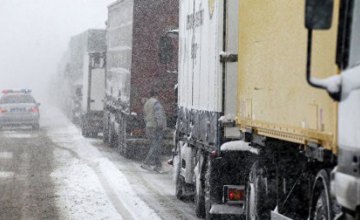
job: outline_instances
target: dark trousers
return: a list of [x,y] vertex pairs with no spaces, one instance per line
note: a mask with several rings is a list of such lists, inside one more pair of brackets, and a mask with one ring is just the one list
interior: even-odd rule
[[158,130],[155,128],[148,128],[147,126],[146,131],[146,133],[148,138],[150,142],[150,148],[146,158],[145,157],[144,164],[153,165],[154,165],[157,167],[161,167],[162,165],[160,160],[160,156],[163,138],[163,131],[159,130]]

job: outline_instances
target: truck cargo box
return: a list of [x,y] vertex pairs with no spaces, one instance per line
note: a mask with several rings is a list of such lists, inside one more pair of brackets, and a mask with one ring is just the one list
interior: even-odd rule
[[[329,98],[326,92],[310,87],[306,81],[307,37],[307,30],[304,25],[304,1],[287,1],[286,5],[282,0],[267,1],[259,0],[245,0],[240,2],[239,47],[239,53],[238,65],[239,69],[238,104],[238,123],[243,131],[250,130],[258,134],[270,137],[302,144],[310,142],[317,143],[336,153],[337,127],[337,104]],[[316,77],[323,78],[336,74],[338,70],[335,63],[336,55],[338,14],[339,2],[336,1],[331,31],[314,32],[312,71]]]
[[104,140],[108,139],[111,144],[122,149],[119,152],[123,152],[127,145],[126,143],[133,143],[135,139],[143,142],[145,136],[143,110],[144,98],[149,98],[150,90],[155,90],[158,94],[159,100],[162,104],[165,110],[168,120],[168,127],[174,127],[176,120],[176,95],[175,86],[177,82],[177,38],[173,42],[174,46],[173,53],[167,62],[163,62],[159,56],[160,52],[160,39],[166,36],[169,31],[178,29],[178,1],[174,0],[121,0],[115,2],[108,7],[107,36],[107,52],[106,75],[105,123]]
[[[223,133],[220,127],[219,118],[223,115],[236,115],[236,103],[232,100],[236,96],[237,82],[237,65],[236,60],[229,62],[220,59],[231,54],[235,55],[237,51],[238,31],[237,27],[238,17],[238,1],[232,1],[227,3],[229,8],[225,10],[223,1],[211,1],[203,0],[195,3],[191,1],[182,1],[180,4],[180,46],[179,51],[180,55],[179,60],[179,95],[178,106],[179,110],[178,127],[179,132],[187,135],[191,134],[192,139],[199,141],[213,148],[219,148]],[[225,136],[235,136],[239,135],[237,130],[225,129]]]

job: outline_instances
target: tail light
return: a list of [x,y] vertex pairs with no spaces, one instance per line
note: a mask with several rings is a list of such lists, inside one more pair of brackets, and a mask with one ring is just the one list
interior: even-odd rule
[[210,157],[213,159],[217,158],[221,156],[219,151],[215,150],[214,150],[210,153]]
[[173,166],[174,164],[174,163],[173,159],[169,159],[167,162],[167,164]]
[[6,109],[2,108],[0,108],[0,113],[6,113],[8,111]]
[[130,134],[134,136],[143,136],[144,134],[144,132],[142,128],[135,128],[131,130]]
[[36,107],[32,107],[31,109],[30,107],[30,112],[34,113],[38,113],[39,111],[40,110]]
[[243,204],[245,200],[245,187],[240,185],[225,185],[224,188],[224,203],[235,204]]

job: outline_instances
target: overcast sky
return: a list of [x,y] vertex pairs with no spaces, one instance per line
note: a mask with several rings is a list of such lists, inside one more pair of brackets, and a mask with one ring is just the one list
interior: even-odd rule
[[57,64],[66,49],[70,36],[80,33],[89,28],[105,28],[105,22],[107,18],[107,6],[116,0],[0,0],[0,90],[7,88],[28,88],[33,89],[34,93],[40,96],[45,93],[49,85],[49,80],[52,75],[56,73]]

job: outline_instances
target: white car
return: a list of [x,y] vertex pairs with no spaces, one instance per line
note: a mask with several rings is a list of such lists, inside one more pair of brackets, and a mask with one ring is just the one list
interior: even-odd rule
[[33,129],[39,129],[39,120],[40,116],[39,111],[39,105],[31,95],[31,90],[4,90],[3,95],[0,99],[0,128],[7,126],[20,126],[24,125],[27,126],[32,126]]

